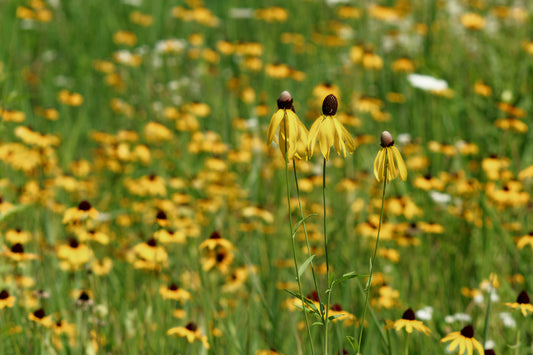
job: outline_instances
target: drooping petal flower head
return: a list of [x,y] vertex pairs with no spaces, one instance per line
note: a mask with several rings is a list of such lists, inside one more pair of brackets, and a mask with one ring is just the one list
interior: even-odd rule
[[398,149],[394,145],[394,141],[391,134],[387,131],[381,133],[381,147],[374,161],[374,174],[378,182],[382,181],[386,178],[388,182],[399,176],[404,181],[407,179],[407,171],[405,163]]
[[[278,110],[273,114],[268,128],[267,139],[268,146],[274,141],[279,143],[280,149],[283,155],[289,160],[294,158],[301,159],[308,157],[306,148],[308,131],[296,114],[293,105],[293,99],[288,91],[283,91],[277,101]],[[275,135],[278,131],[278,136]]]
[[338,101],[334,94],[330,94],[324,98],[322,106],[322,114],[313,124],[309,132],[308,151],[308,155],[312,156],[315,146],[318,140],[320,151],[326,160],[329,160],[330,149],[333,145],[338,155],[346,156],[346,152],[352,153],[356,148],[355,142],[350,134],[342,124],[335,116],[338,108]]

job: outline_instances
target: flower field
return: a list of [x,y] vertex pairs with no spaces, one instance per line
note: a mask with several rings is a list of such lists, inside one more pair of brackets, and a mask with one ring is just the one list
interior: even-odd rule
[[405,0],[374,1],[322,0],[257,1],[147,0],[3,0],[0,5],[0,354],[448,354],[533,354],[533,220],[533,136],[529,129],[533,107],[533,5],[526,1],[455,0],[443,1]]

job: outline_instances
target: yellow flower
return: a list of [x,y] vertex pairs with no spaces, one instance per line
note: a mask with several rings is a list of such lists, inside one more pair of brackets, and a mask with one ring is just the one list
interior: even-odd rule
[[[268,129],[267,138],[267,144],[270,145],[274,141],[278,142],[283,155],[289,160],[294,158],[301,159],[306,158],[307,154],[306,150],[307,134],[307,130],[294,111],[293,103],[293,99],[288,91],[283,91],[277,101],[278,110],[274,114],[271,119]],[[279,126],[279,132],[278,137],[275,136]]]
[[320,150],[325,159],[329,161],[329,155],[332,144],[339,155],[342,153],[345,158],[346,156],[346,151],[352,153],[356,148],[355,142],[349,133],[335,116],[338,106],[337,98],[332,93],[331,95],[326,96],[322,105],[322,115],[313,124],[309,132],[308,151],[308,155],[312,156],[316,142],[318,140]]
[[528,312],[533,314],[533,306],[530,302],[530,298],[525,290],[523,290],[518,296],[516,302],[512,303],[506,303],[506,305],[514,309],[520,309],[521,312],[524,317],[527,316]]
[[28,315],[29,320],[34,322],[39,323],[48,328],[52,327],[53,326],[53,322],[51,316],[46,316],[45,311],[41,308],[33,312]]
[[12,296],[10,296],[9,292],[6,290],[2,290],[0,293],[0,309],[6,308],[10,308],[14,306],[16,298]]
[[422,322],[415,319],[415,314],[411,308],[409,308],[403,313],[402,318],[394,322],[387,321],[389,322],[385,327],[385,329],[390,329],[394,328],[397,331],[399,331],[404,328],[407,333],[412,333],[413,329],[417,331],[422,332],[427,335],[432,331],[425,326]]
[[399,176],[405,182],[407,175],[407,170],[402,157],[398,149],[394,145],[394,141],[391,135],[388,131],[384,131],[381,136],[381,145],[382,147],[379,151],[374,162],[374,174],[378,182],[381,182],[386,177],[387,181],[390,181]]
[[453,332],[449,334],[440,341],[445,342],[452,341],[448,347],[449,351],[452,352],[459,346],[459,354],[464,354],[466,349],[468,355],[472,355],[475,348],[480,355],[484,355],[484,349],[480,342],[474,338],[474,330],[472,325],[468,325],[459,332]]
[[164,286],[159,289],[159,292],[164,299],[169,299],[179,301],[183,303],[191,298],[191,296],[189,292],[181,288],[177,285],[173,283],[167,287],[165,286]]
[[193,322],[189,322],[185,327],[176,327],[172,328],[167,331],[167,335],[172,335],[178,337],[185,337],[189,343],[193,343],[196,340],[200,340],[203,344],[206,349],[209,349],[209,345],[207,341],[207,337],[201,334],[199,329],[197,325]]

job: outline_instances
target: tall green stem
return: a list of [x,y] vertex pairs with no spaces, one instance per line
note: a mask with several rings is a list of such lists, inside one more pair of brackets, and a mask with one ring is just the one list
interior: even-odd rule
[[375,246],[374,250],[373,255],[370,261],[370,269],[369,276],[366,287],[365,299],[365,303],[364,307],[358,343],[358,354],[361,354],[361,345],[363,333],[365,319],[366,313],[368,306],[369,296],[372,280],[374,264],[376,258],[382,224],[384,209],[385,195],[387,183],[387,176],[388,160],[389,159],[385,158],[385,164],[384,168],[385,174],[383,188],[381,208],[378,230]]
[[302,291],[301,282],[298,270],[298,265],[296,255],[296,250],[295,241],[293,237],[293,228],[291,211],[290,192],[289,180],[288,163],[287,153],[288,147],[287,122],[288,117],[285,111],[283,120],[285,131],[285,150],[284,154],[285,162],[285,175],[286,185],[287,201],[289,218],[290,236],[291,241],[295,272],[298,286],[298,289],[302,304],[302,311],[304,314],[306,326],[310,342],[312,353],[315,354],[315,352],[310,328],[306,308]]
[[[293,158],[293,166],[295,182],[297,195],[299,206],[300,214],[304,231],[304,232],[308,254],[308,257],[311,257],[311,252],[306,223],[304,220],[304,216],[303,209],[301,201],[298,180],[296,170],[296,164]],[[316,293],[317,293],[319,304],[321,304],[321,297],[319,291],[316,274],[315,273],[314,264],[312,260],[310,264],[311,267],[312,275]]]
[[[330,288],[329,279],[329,265],[328,250],[327,227],[327,219],[326,196],[326,163],[327,161],[324,157],[323,166],[323,183],[322,187],[323,203],[323,226],[324,244],[326,264],[326,279],[329,291]],[[325,309],[322,314],[325,329],[324,350],[324,354],[327,355],[328,353],[328,334],[329,326],[328,328],[329,318],[329,307],[331,292],[328,291],[328,295]]]
[[492,274],[489,281],[490,285],[489,290],[488,301],[487,306],[487,310],[485,318],[484,332],[483,347],[486,345],[488,337],[488,329],[489,319],[491,308],[492,295],[494,274]]

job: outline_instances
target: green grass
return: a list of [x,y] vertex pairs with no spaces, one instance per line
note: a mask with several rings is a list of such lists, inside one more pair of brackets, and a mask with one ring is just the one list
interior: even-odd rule
[[[232,8],[268,6],[235,1],[205,2],[219,25],[212,27],[195,21],[192,14],[183,19],[172,17],[173,7],[193,8],[178,1],[145,1],[136,6],[116,1],[51,1],[42,5],[53,14],[49,23],[17,18],[21,5],[31,9],[30,2],[0,0],[0,110],[4,110],[0,127],[0,192],[3,202],[14,204],[14,211],[0,210],[0,289],[17,298],[13,307],[0,309],[0,352],[7,354],[46,353],[90,353],[96,338],[100,353],[255,354],[260,350],[276,349],[283,354],[310,354],[310,340],[320,354],[323,348],[323,326],[312,326],[312,340],[308,338],[301,311],[284,307],[291,296],[283,288],[295,290],[283,161],[277,145],[266,147],[266,131],[281,91],[290,90],[297,113],[308,129],[319,115],[323,97],[313,97],[313,89],[325,82],[339,87],[339,112],[359,117],[361,126],[346,126],[354,138],[369,135],[375,138],[342,160],[333,151],[327,168],[328,250],[331,270],[336,278],[348,272],[367,274],[377,232],[366,238],[360,231],[361,225],[380,212],[381,185],[374,181],[372,166],[383,129],[391,132],[408,165],[414,155],[427,158],[428,166],[409,168],[407,181],[393,180],[387,187],[387,202],[400,197],[409,198],[421,211],[414,217],[385,210],[385,221],[397,227],[392,239],[382,235],[379,247],[397,251],[400,260],[390,261],[378,253],[375,279],[384,281],[371,288],[370,304],[375,317],[367,312],[362,354],[403,353],[405,334],[385,329],[385,341],[379,333],[386,320],[398,320],[407,308],[433,307],[432,319],[424,322],[432,334],[410,336],[410,353],[446,353],[442,337],[471,323],[477,340],[483,342],[488,293],[480,284],[497,274],[499,299],[492,302],[487,331],[497,353],[515,353],[516,328],[506,328],[498,314],[511,311],[521,333],[520,354],[533,354],[531,321],[507,306],[523,289],[532,295],[531,245],[517,249],[516,238],[530,233],[531,196],[525,204],[497,202],[490,194],[491,181],[500,191],[512,180],[528,195],[532,192],[531,179],[518,179],[518,174],[533,163],[532,131],[517,133],[496,128],[495,120],[514,116],[497,108],[503,101],[526,112],[519,120],[528,125],[532,104],[533,57],[523,45],[533,39],[528,31],[533,8],[506,3],[511,11],[506,19],[495,15],[496,2],[486,1],[478,8],[459,0],[456,14],[446,2],[411,1],[399,19],[389,22],[373,17],[373,2],[358,2],[362,17],[347,19],[338,15],[342,4],[330,5],[320,1],[272,2],[288,11],[284,22],[229,17]],[[108,245],[88,241],[94,259],[110,258],[114,266],[106,276],[90,273],[90,262],[73,272],[61,269],[57,251],[81,230],[62,223],[64,212],[86,199],[106,218],[82,223],[82,229],[98,229],[110,236]],[[316,231],[314,268],[323,268],[321,157],[317,151],[310,160],[296,162],[299,184],[312,183],[312,189],[301,189],[304,215],[319,214],[307,220],[307,228]],[[133,247],[150,239],[159,228],[154,218],[163,209],[173,229],[187,233],[186,243],[162,245],[168,254],[168,264],[152,272],[135,269]],[[446,97],[410,86],[407,73],[393,71],[392,65],[399,57],[409,57],[418,73],[446,80],[453,95]],[[337,287],[330,300],[360,320],[364,304],[364,279],[355,278]],[[206,250],[199,247],[215,230],[235,247],[227,252],[234,257],[225,274],[218,267],[204,271]],[[65,334],[55,341],[54,331],[29,320],[28,315],[41,307],[56,321],[62,318],[77,327],[71,342]],[[353,352],[346,336],[358,338],[359,328],[337,322],[330,324],[329,353]],[[436,177],[445,172],[451,175],[440,192],[450,195],[450,203],[434,202],[429,192],[417,187],[417,179],[428,173]],[[6,233],[17,228],[32,234],[23,249],[38,259],[14,263],[7,254],[13,244]],[[167,192],[161,195],[137,194],[127,189],[127,182],[152,175],[163,178]],[[261,44],[261,67],[257,72],[246,66],[247,54],[220,52],[219,40],[243,49],[248,42]],[[41,149],[14,135],[19,126],[60,137],[60,145]],[[350,50],[357,45],[383,59],[383,68],[374,71],[350,60]],[[166,334],[169,329],[194,322],[211,347]],[[440,224],[445,232],[434,234],[407,227],[419,244],[399,245],[400,226],[420,226],[422,221]],[[479,153],[467,155],[430,151],[431,142],[453,146],[462,140],[476,145]],[[382,123],[361,110],[360,96],[379,99],[390,120]],[[482,168],[482,161],[492,155],[509,159],[508,169],[493,181]],[[305,74],[304,80],[270,77],[265,70],[268,65],[281,63]],[[192,295],[185,303],[164,299],[158,289],[174,282]],[[476,11],[487,20],[484,29],[468,30],[460,22],[461,14]],[[145,136],[146,123],[154,121],[168,128],[172,138],[151,140]],[[122,87],[108,85],[109,74],[94,69],[97,59],[112,62]],[[83,105],[73,107],[58,101],[58,93],[64,89],[83,95]],[[135,67],[116,62],[115,54],[122,49],[141,56],[143,62]],[[177,38],[184,47],[175,53],[156,52],[158,41]],[[473,194],[458,194],[458,171],[479,187]],[[83,311],[72,294],[73,290],[91,290],[93,303]],[[113,42],[114,33],[131,30],[138,40],[132,47]],[[376,303],[385,284],[398,293],[391,307]],[[153,22],[147,28],[129,20],[133,10],[151,15]],[[289,170],[294,226],[300,219],[293,176]],[[302,48],[280,41],[283,33],[299,33],[304,39]],[[298,233],[295,250],[300,265],[308,258],[305,242]],[[117,98],[132,106],[132,116],[113,110],[109,103]],[[248,278],[229,292],[232,271],[243,269]],[[189,113],[199,126],[190,132],[177,129],[176,122],[186,120]],[[304,296],[315,288],[309,267],[301,278]],[[47,120],[35,110],[40,107],[57,109],[59,120]],[[468,313],[473,321],[447,323],[444,317],[457,313]],[[473,89],[478,80],[492,87],[491,96],[479,96]],[[71,163],[84,159],[91,165],[87,175],[76,173]],[[17,163],[30,161],[30,153],[42,159],[25,172],[14,167]],[[13,142],[22,143],[31,152],[14,160]],[[463,294],[463,287],[480,291],[484,300],[479,303]],[[195,102],[205,103],[211,111],[205,116],[189,108]],[[10,110],[25,113],[24,122],[8,122]],[[147,146],[151,159],[144,163],[133,151]],[[343,178],[356,182],[354,190],[339,191]],[[403,104],[386,100],[390,92],[403,94]],[[138,138],[128,141],[118,132],[126,130],[138,133]],[[29,277],[33,282],[25,286],[14,281],[14,275]],[[111,135],[107,143],[93,139],[95,131]],[[328,284],[323,273],[318,273],[319,289],[324,292]],[[208,142],[197,134],[213,132],[218,143]],[[68,190],[58,178],[73,177],[75,184]],[[204,36],[198,47],[189,42],[192,33]],[[164,111],[173,106],[180,115],[169,120]],[[412,146],[398,141],[399,134],[410,134]],[[245,88],[256,94],[249,102],[242,99]],[[43,289],[50,298],[35,299],[30,296]],[[416,24],[426,24],[427,34],[417,33]],[[183,309],[184,318],[173,317],[172,310]],[[381,2],[400,10],[400,1]],[[35,195],[28,194],[31,184],[39,188]],[[247,214],[250,207],[259,207],[260,213]],[[243,119],[247,127],[239,128],[235,120]],[[520,11],[530,17],[519,20]],[[266,104],[267,113],[257,113]]]

